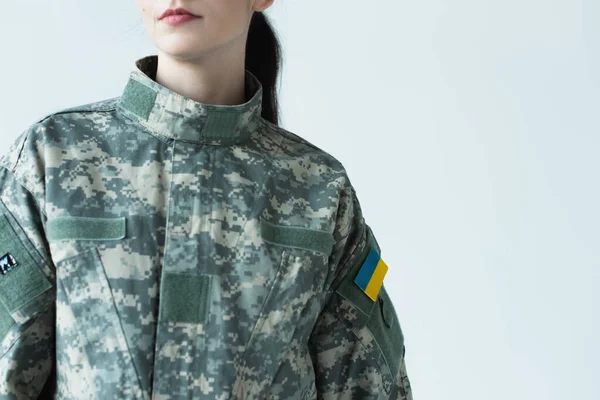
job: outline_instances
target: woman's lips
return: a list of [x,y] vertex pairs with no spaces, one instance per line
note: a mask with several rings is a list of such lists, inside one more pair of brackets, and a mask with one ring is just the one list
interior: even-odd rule
[[199,17],[189,14],[179,14],[175,15],[170,15],[163,18],[160,21],[164,22],[168,24],[173,25],[179,24],[188,21],[197,19],[201,17]]

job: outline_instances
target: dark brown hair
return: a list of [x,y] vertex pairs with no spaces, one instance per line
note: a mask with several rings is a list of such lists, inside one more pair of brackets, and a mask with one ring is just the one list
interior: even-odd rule
[[266,15],[262,12],[254,12],[250,23],[246,47],[245,64],[245,68],[255,75],[261,83],[263,87],[262,110],[261,114],[263,118],[277,125],[279,124],[279,109],[277,95],[277,80],[281,65],[281,46],[276,33],[269,21]]

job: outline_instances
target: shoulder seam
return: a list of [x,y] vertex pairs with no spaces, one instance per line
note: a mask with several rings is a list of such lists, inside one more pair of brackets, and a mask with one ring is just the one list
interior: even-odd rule
[[277,125],[276,125],[264,118],[260,118],[262,119],[264,125],[270,129],[275,133],[283,137],[282,138],[281,144],[284,138],[291,140],[297,143],[306,145],[314,149],[322,152],[323,150],[319,148],[315,145],[311,143],[304,139],[286,135],[280,133],[277,129],[283,130],[293,135],[296,135],[291,132]]
[[[84,113],[87,112],[107,112],[116,110],[117,106],[116,103],[98,107],[94,107],[93,104],[96,104],[100,102],[96,102],[78,106],[71,107],[53,112],[47,114],[42,118],[35,123],[39,123],[55,115],[59,115],[64,114],[80,112]],[[101,101],[102,102],[107,102],[116,101],[120,98],[118,97],[113,98]]]

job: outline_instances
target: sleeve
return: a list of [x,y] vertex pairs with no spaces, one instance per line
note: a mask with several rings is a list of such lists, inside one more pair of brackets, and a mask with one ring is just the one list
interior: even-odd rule
[[365,222],[356,193],[348,179],[346,187],[341,193],[334,234],[335,244],[329,263],[335,267],[331,287],[331,294],[319,315],[309,340],[308,345],[314,369],[318,400],[346,398],[355,400],[368,399],[412,400],[412,393],[406,369],[404,339],[395,308],[388,295],[383,280],[387,267],[381,257],[381,250],[370,227]]
[[55,268],[52,262],[44,229],[46,217],[41,205],[44,195],[38,183],[25,177],[30,176],[39,178],[39,165],[35,151],[36,146],[30,137],[32,128],[20,134],[10,147],[0,158],[0,399],[38,399],[54,367],[55,353]]

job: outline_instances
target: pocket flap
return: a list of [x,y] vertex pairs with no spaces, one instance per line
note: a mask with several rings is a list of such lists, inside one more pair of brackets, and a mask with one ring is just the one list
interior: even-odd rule
[[332,233],[302,226],[279,225],[260,219],[261,235],[264,241],[284,246],[318,251],[330,256],[333,248],[334,242]]
[[49,218],[46,225],[46,233],[49,241],[70,240],[115,240],[125,238],[126,234],[126,217],[111,217],[107,218],[97,217],[69,216],[61,216],[59,217]]

